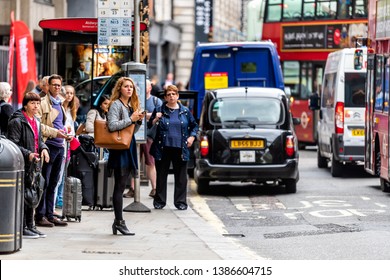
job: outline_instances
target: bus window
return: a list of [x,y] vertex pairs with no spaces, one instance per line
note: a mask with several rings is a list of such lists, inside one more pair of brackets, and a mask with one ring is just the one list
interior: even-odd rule
[[320,66],[316,66],[314,72],[315,72],[313,84],[313,90],[312,88],[313,93],[315,93],[319,95],[317,96],[321,96],[322,84],[324,68]]
[[307,99],[312,93],[312,81],[313,75],[312,70],[313,68],[312,63],[303,62],[302,64],[301,71],[301,80],[300,97],[303,99]]
[[346,19],[351,17],[352,13],[352,9],[351,2],[353,0],[339,0],[338,3],[338,15],[337,15],[339,19]]
[[357,0],[355,1],[354,10],[354,17],[361,18],[366,18],[368,14],[367,9],[367,1],[365,0]]
[[389,111],[389,65],[386,65],[386,70],[384,82],[385,84],[385,88],[384,105],[384,111],[387,112]]
[[317,12],[317,16],[321,18],[334,18],[336,17],[337,5],[337,1],[335,0],[323,0],[325,1],[318,0]]
[[295,98],[296,99],[300,99],[299,92],[299,73],[300,69],[299,62],[297,61],[285,61],[283,64],[283,73],[285,81],[285,86],[290,87],[291,92],[291,96]]
[[382,78],[383,70],[382,72],[383,62],[383,56],[378,55],[377,57],[376,64],[375,83],[376,83],[375,92],[375,110],[383,111],[383,102],[384,100],[383,95],[383,91],[382,82],[383,82]]
[[295,18],[293,19],[300,18],[301,18],[302,4],[302,2],[301,1],[291,0],[285,0],[284,3],[284,8],[283,15],[284,19],[286,17],[285,14],[287,13],[289,14],[289,18]]
[[315,13],[315,1],[313,0],[304,0],[303,7],[303,14],[305,19],[312,19],[314,17]]
[[[285,85],[289,87],[291,91],[291,95],[294,99],[298,100],[307,99],[311,95],[312,73],[311,74],[312,64],[310,63],[305,63],[305,62],[301,64],[297,61],[285,61],[283,64],[283,70],[285,81]],[[299,76],[301,72],[301,77]]]
[[266,21],[274,22],[275,21],[279,21],[281,20],[282,6],[282,0],[270,0],[268,8],[266,12]]

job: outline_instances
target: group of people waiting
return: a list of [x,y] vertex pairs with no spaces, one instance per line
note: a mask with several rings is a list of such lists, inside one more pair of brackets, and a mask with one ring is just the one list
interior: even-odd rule
[[[19,147],[24,157],[26,177],[29,170],[30,164],[34,162],[43,162],[42,174],[45,179],[44,191],[40,203],[35,209],[25,205],[24,214],[24,224],[23,237],[28,238],[47,237],[36,226],[42,227],[67,226],[67,222],[60,219],[54,212],[56,204],[60,201],[64,182],[64,172],[69,154],[67,142],[72,142],[75,137],[75,124],[77,105],[73,86],[62,87],[62,77],[54,74],[47,78],[48,89],[46,94],[39,94],[33,91],[25,93],[22,104],[22,108],[14,112],[11,105],[7,103],[12,93],[11,88],[8,83],[0,83],[0,99],[1,111],[0,115],[1,133],[5,135]],[[153,198],[153,205],[155,209],[161,209],[166,206],[167,196],[167,179],[170,165],[173,164],[174,178],[174,205],[179,210],[187,210],[187,163],[189,159],[190,148],[195,140],[198,130],[198,125],[194,117],[188,109],[180,103],[178,89],[174,84],[164,87],[164,101],[151,95],[152,83],[147,79],[146,84],[146,110],[142,109],[136,85],[130,77],[120,77],[114,86],[111,97],[102,96],[96,109],[92,109],[88,112],[85,129],[90,135],[94,135],[93,124],[96,118],[106,120],[110,131],[116,131],[121,130],[131,125],[136,125],[136,132],[146,116],[148,130],[156,126],[156,135],[154,140],[148,138],[145,144],[140,145],[146,166],[146,173],[151,183],[152,189],[149,195]],[[135,235],[127,228],[123,215],[123,199],[125,188],[130,185],[129,181],[139,176],[138,171],[136,140],[134,135],[129,149],[124,150],[108,150],[108,169],[114,170],[114,186],[113,197],[114,219],[112,226],[112,232],[116,235],[118,231],[124,235]],[[61,95],[61,88],[65,89],[65,97]]]

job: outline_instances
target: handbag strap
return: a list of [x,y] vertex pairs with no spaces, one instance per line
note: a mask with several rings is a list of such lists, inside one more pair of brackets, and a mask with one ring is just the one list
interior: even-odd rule
[[158,97],[154,96],[154,105],[155,109],[157,106],[158,100],[157,102],[157,98]]

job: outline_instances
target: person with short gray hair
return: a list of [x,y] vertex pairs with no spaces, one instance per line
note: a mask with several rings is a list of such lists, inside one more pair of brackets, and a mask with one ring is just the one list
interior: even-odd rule
[[8,122],[10,118],[14,111],[13,107],[8,103],[10,98],[12,94],[12,89],[10,84],[6,82],[0,82],[0,134],[5,136],[8,128]]

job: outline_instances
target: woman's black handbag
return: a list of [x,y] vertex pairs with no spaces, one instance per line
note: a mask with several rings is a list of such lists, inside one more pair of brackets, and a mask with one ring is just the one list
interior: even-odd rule
[[41,166],[40,162],[36,162],[34,160],[31,164],[29,174],[27,175],[27,179],[25,182],[24,194],[24,198],[25,204],[32,208],[36,208],[38,205],[41,199],[44,190],[45,180],[41,172]]
[[155,140],[155,136],[156,138],[158,124],[153,125],[150,129],[147,130],[147,137],[152,138],[150,139]]
[[[153,140],[155,140],[156,134],[157,134],[158,122],[157,123],[153,125],[150,129],[148,127],[147,132],[147,137]],[[157,97],[154,97],[154,107],[157,108]]]

